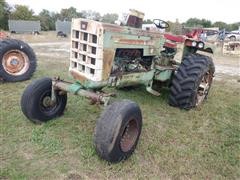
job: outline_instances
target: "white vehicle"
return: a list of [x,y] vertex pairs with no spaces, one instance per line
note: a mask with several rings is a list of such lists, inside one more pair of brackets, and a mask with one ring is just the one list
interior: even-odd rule
[[226,38],[231,40],[232,41],[240,40],[240,30],[234,30],[236,31],[232,31],[228,34],[227,34]]

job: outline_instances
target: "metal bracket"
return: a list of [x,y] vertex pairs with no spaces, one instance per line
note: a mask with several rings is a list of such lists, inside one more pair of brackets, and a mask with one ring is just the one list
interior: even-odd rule
[[160,93],[152,89],[152,85],[153,81],[152,80],[146,88],[147,91],[152,94],[156,96],[160,96]]

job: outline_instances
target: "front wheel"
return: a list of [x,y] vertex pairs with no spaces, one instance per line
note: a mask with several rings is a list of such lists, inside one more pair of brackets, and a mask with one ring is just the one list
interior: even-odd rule
[[99,156],[104,159],[110,162],[118,162],[122,160],[126,159],[131,156],[135,149],[138,142],[142,127],[142,116],[141,111],[139,107],[135,102],[128,100],[124,100],[113,103],[107,107],[98,120],[95,130],[94,138],[96,150]]
[[63,94],[59,91],[55,92],[56,97],[56,101],[53,103],[51,99],[52,89],[52,80],[49,78],[43,78],[32,82],[25,90],[22,96],[21,101],[21,106],[23,114],[30,120],[35,123],[39,123],[48,121],[49,120],[60,116],[63,114],[67,101],[67,94]]
[[214,65],[210,57],[205,56],[197,54],[193,54],[184,58],[182,63],[179,67],[173,78],[172,83],[170,90],[169,104],[183,109],[190,109],[195,107],[201,105],[208,95],[212,82],[215,70]]

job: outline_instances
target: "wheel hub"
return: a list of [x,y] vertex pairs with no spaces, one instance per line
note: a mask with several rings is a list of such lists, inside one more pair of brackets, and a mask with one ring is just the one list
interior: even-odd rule
[[47,108],[47,107],[51,107],[52,105],[51,97],[50,96],[46,96],[45,98],[44,96],[43,103],[42,101],[43,106]]
[[13,66],[17,66],[19,63],[18,59],[15,59],[15,58],[11,60],[10,64]]
[[19,50],[11,50],[7,52],[6,52],[3,57],[2,63],[4,70],[8,73],[12,75],[17,76],[24,74],[28,69],[30,65],[30,62],[28,56],[23,52]]
[[131,120],[130,120],[125,127],[123,133],[121,137],[120,143],[120,147],[123,152],[128,152],[134,145],[137,139],[139,129],[137,123],[135,119]]
[[197,97],[197,99],[196,106],[200,105],[206,97],[208,93],[212,80],[213,77],[211,73],[208,71],[203,77],[198,88]]

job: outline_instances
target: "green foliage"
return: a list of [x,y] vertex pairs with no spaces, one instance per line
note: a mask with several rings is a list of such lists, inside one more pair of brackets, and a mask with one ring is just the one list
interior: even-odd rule
[[108,13],[106,15],[105,13],[102,17],[102,21],[101,19],[102,22],[111,23],[113,24],[117,19],[118,21],[118,14],[112,13],[114,14]]
[[3,1],[0,1],[0,29],[2,29],[7,30],[8,28],[8,19],[10,12],[10,8],[8,4],[7,4],[5,0],[1,0]]
[[203,19],[193,18],[191,18],[187,20],[185,24],[184,22],[184,26],[189,27],[197,28],[198,27],[208,28],[211,27],[219,27],[220,31],[222,29],[226,29],[228,31],[237,30],[239,28],[240,24],[240,22],[232,23],[233,24],[228,24],[224,22],[220,21],[217,21],[213,23],[209,20]]
[[57,14],[56,17],[58,20],[65,21],[70,21],[73,19],[71,18],[76,18],[80,17],[80,15],[77,11],[76,8],[72,7],[64,9],[63,8],[60,12],[60,14]]
[[219,29],[226,29],[228,25],[224,22],[220,21],[218,21],[212,24],[213,27],[219,27]]
[[210,20],[202,19],[201,22],[203,27],[207,28],[211,27],[212,23]]
[[191,18],[187,20],[185,24],[187,27],[205,27],[203,28],[211,27],[212,24],[210,20],[202,19],[195,18]]
[[147,20],[143,20],[143,24],[152,24],[154,22],[150,19],[145,19]]
[[16,5],[14,6],[14,10],[10,15],[10,19],[15,20],[32,20],[36,19],[36,16],[35,18],[34,13],[32,9],[29,9],[29,7],[24,5]]
[[60,153],[63,149],[62,144],[60,139],[50,136],[47,134],[51,134],[47,131],[49,126],[47,123],[45,126],[39,128],[37,127],[34,129],[33,129],[31,137],[31,142],[37,145],[41,150],[46,151],[50,154],[56,154]]
[[85,10],[81,11],[81,14],[83,18],[85,18],[93,20],[100,21],[101,20],[101,16],[99,12],[94,11],[90,10]]
[[[43,9],[37,16],[34,15],[34,11],[27,6],[23,5],[15,5],[12,9],[5,0],[0,0],[0,29],[8,30],[8,19],[19,20],[40,20],[42,30],[46,31],[51,30],[55,30],[55,20],[67,21],[71,21],[72,18],[84,18],[110,23],[114,23],[118,18],[118,14],[114,13],[109,13],[102,15],[98,12],[91,10],[82,10],[79,13],[75,7],[64,8],[58,13],[51,12],[47,9]],[[228,31],[237,30],[240,25],[240,22],[229,24],[219,21],[212,23],[210,20],[194,18],[189,18],[186,23],[172,22],[168,21],[170,27],[165,31],[169,32],[169,31],[175,34],[182,34],[182,26],[196,28],[201,27],[205,28],[212,27],[219,27],[219,29],[225,29]],[[142,22],[145,24],[153,24],[153,20],[147,19]]]
[[166,29],[166,32],[172,32],[174,34],[178,34],[176,35],[182,34],[183,25],[180,23],[179,22],[177,18],[175,22],[167,21],[168,25],[169,23],[169,28]]
[[234,30],[238,30],[240,26],[240,22],[235,22],[237,23],[228,24],[227,30],[230,31]]
[[54,30],[55,28],[55,24],[54,13],[52,13],[45,9],[43,9],[39,14],[39,16],[38,17],[41,23],[41,29],[45,31]]

